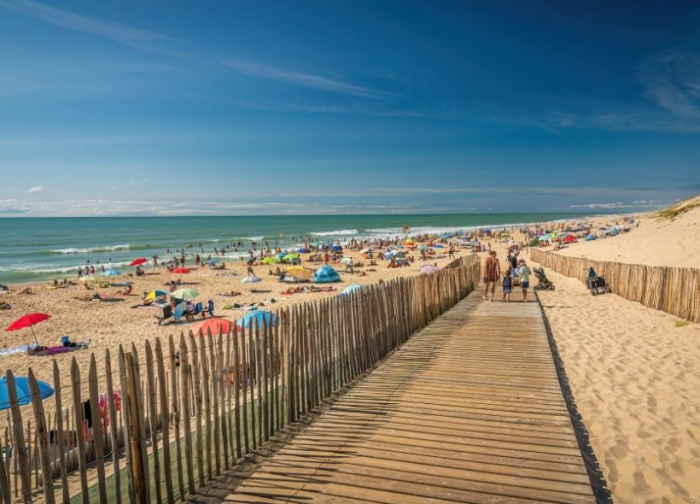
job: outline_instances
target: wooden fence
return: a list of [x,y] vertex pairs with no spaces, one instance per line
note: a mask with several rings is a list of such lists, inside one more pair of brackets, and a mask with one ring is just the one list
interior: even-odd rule
[[532,260],[559,273],[585,282],[589,267],[593,267],[597,274],[604,277],[613,292],[626,299],[638,302],[648,307],[663,311],[694,322],[700,322],[700,270],[696,268],[682,268],[620,263],[565,256],[551,252],[531,249]]
[[42,401],[32,369],[27,372],[33,399],[31,409],[18,405],[12,370],[6,372],[11,397],[8,420],[0,453],[0,502],[43,500],[47,502],[176,502],[187,498],[244,456],[258,449],[263,443],[368,369],[439,315],[470,293],[479,281],[480,265],[476,254],[455,261],[436,274],[404,277],[364,287],[353,293],[281,309],[261,325],[233,329],[225,334],[182,334],[164,340],[146,341],[142,349],[120,347],[114,354],[107,350],[100,366],[93,353],[86,378],[73,358],[70,377],[61,377],[54,361],[54,397]]

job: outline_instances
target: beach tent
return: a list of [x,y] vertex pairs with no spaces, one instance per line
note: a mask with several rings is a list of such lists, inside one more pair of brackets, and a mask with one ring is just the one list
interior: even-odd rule
[[197,324],[192,327],[192,332],[196,335],[200,334],[200,330],[203,335],[207,335],[210,330],[213,335],[218,335],[220,332],[226,334],[231,328],[232,330],[233,323],[229,320],[221,318],[210,318]]
[[596,236],[592,233],[586,236],[586,241],[592,241],[596,239]]
[[343,250],[342,247],[343,246],[337,245],[333,245],[335,246],[331,246],[331,250],[335,252],[341,252]]
[[273,264],[277,262],[276,259],[278,258],[274,257],[268,257],[264,259],[263,259],[262,263],[265,264]]
[[339,282],[341,281],[340,277],[336,271],[330,266],[326,265],[316,270],[314,274],[314,283],[326,283]]
[[435,265],[425,265],[420,268],[419,273],[422,274],[431,274],[436,273],[440,271],[439,267]]
[[361,289],[362,289],[363,285],[355,283],[356,284],[352,284],[345,288],[341,291],[340,295],[348,295],[353,293]]
[[209,265],[211,265],[215,264],[219,262],[219,260],[215,258],[213,258],[207,261]]
[[343,256],[341,260],[341,264],[353,264],[353,258],[349,256]]
[[[31,403],[31,394],[28,377],[18,376],[15,379],[15,389],[18,405],[23,406]],[[9,409],[11,405],[10,400],[9,389],[6,376],[0,377],[0,410]],[[43,381],[37,380],[37,384],[41,398],[45,399],[54,395],[54,389],[47,383]]]
[[564,238],[564,243],[572,243],[576,241],[576,239],[574,235],[569,235]]
[[442,249],[445,247],[439,244],[436,244],[432,246],[432,248],[437,249]]
[[183,267],[178,267],[173,270],[173,273],[180,274],[186,274],[190,273],[191,270],[187,268]]
[[258,277],[252,276],[247,276],[240,281],[245,284],[248,283],[256,283],[261,281],[262,280]]
[[185,288],[174,291],[171,296],[176,299],[187,300],[191,300],[198,296],[199,296],[199,292],[195,289],[189,288]]
[[300,258],[299,254],[295,253],[288,253],[284,256],[284,260],[287,261],[292,261]]
[[283,259],[287,254],[287,252],[280,252],[276,257],[280,259]]
[[263,310],[259,310],[244,314],[242,318],[237,320],[236,323],[239,329],[243,328],[250,329],[254,328],[257,320],[258,327],[262,328],[264,323],[268,326],[276,325],[278,321],[276,316],[271,312]]
[[309,253],[310,251],[309,249],[305,248],[299,248],[298,250],[297,248],[297,253]]
[[110,269],[102,273],[101,276],[120,276],[123,274],[119,271],[114,269]]

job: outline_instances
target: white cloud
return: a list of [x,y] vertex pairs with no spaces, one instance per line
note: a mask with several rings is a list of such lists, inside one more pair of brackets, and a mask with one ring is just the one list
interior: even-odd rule
[[361,86],[347,83],[319,75],[284,69],[247,60],[239,59],[229,59],[221,62],[226,66],[244,74],[265,79],[283,82],[297,86],[321,90],[333,93],[373,99],[380,99],[388,95],[383,92],[374,90]]
[[43,191],[44,187],[42,185],[38,185],[32,187],[27,190],[27,193],[31,194]]
[[65,29],[86,33],[110,39],[125,46],[141,51],[175,55],[179,54],[166,48],[161,44],[176,42],[176,39],[152,31],[136,28],[123,24],[98,20],[84,15],[61,9],[30,0],[0,0],[0,7],[10,11],[36,19]]

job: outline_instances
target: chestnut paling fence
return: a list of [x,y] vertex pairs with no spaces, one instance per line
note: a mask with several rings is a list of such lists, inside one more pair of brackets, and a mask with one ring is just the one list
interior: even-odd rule
[[593,267],[597,274],[604,277],[613,292],[626,299],[638,302],[645,306],[666,312],[694,322],[700,322],[700,270],[696,268],[684,268],[640,265],[606,261],[599,261],[582,258],[565,256],[559,254],[533,249],[531,253],[531,259],[556,272],[585,282],[588,275],[588,268]]
[[354,293],[288,307],[250,327],[236,327],[224,334],[187,334],[145,342],[142,349],[119,347],[116,353],[106,352],[100,365],[93,353],[86,376],[73,358],[70,377],[62,377],[54,361],[54,396],[43,401],[32,369],[27,372],[33,400],[30,407],[17,404],[14,371],[7,371],[10,406],[0,454],[0,502],[43,500],[50,502],[174,502],[185,499],[232,466],[236,460],[258,449],[263,443],[370,368],[435,318],[468,295],[479,281],[480,265],[476,254],[457,259],[436,274],[397,278],[388,282],[365,286]]

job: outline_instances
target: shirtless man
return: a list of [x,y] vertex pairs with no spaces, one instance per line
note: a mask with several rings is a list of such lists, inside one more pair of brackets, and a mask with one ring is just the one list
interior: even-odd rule
[[484,262],[483,274],[484,288],[484,301],[488,296],[489,285],[491,288],[491,296],[490,301],[493,301],[496,285],[500,277],[500,264],[496,256],[496,251],[490,251]]

